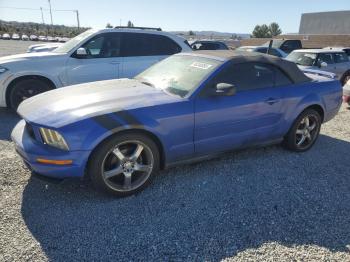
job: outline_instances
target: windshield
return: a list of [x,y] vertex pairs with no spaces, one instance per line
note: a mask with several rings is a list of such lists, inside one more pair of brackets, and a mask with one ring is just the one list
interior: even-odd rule
[[67,53],[75,47],[82,41],[90,36],[97,31],[92,29],[91,29],[86,31],[71,39],[65,43],[54,50],[51,52],[58,53]]
[[156,88],[162,89],[166,92],[182,97],[184,97],[196,89],[202,81],[223,62],[212,59],[201,57],[186,55],[175,55],[177,56],[172,56],[162,61],[151,67],[134,78]]
[[317,56],[318,55],[314,53],[298,52],[293,52],[287,56],[286,59],[295,63],[298,65],[307,66],[313,66],[315,62]]

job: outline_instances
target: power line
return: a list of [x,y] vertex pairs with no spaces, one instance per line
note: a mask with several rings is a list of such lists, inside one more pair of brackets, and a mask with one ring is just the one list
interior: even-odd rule
[[[74,12],[76,15],[78,30],[80,27],[79,11],[78,10],[68,9],[51,9],[51,4],[49,9],[41,8],[43,7],[37,8],[32,8],[18,7],[0,6],[0,9],[8,9],[23,10],[40,11],[41,13],[43,23],[44,23],[43,12],[44,11],[50,11],[51,23],[51,25],[53,25],[52,14],[52,12]],[[49,4],[50,2],[50,0],[49,0]]]

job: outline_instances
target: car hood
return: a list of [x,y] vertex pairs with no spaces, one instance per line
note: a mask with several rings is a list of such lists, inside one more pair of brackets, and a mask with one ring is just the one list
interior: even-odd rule
[[170,95],[159,89],[144,84],[137,80],[131,79],[118,79],[116,80],[106,80],[70,86],[47,92],[28,99],[21,103],[18,109],[18,113],[26,120],[30,122],[49,127],[58,128],[85,119],[109,113],[138,108],[152,106],[180,101],[180,97]]
[[53,58],[58,57],[64,55],[62,54],[50,52],[41,52],[39,53],[26,53],[8,56],[2,57],[0,59],[0,64],[4,64],[21,61],[32,60],[39,60],[49,58]]

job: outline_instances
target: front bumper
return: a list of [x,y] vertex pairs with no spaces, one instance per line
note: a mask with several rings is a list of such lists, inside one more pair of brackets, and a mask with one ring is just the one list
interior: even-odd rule
[[[25,127],[27,123],[22,119],[14,128],[11,135],[12,141],[14,142],[16,151],[22,158],[27,166],[33,171],[39,174],[50,177],[57,178],[79,177],[83,177],[88,157],[89,157],[90,151],[63,151],[44,144],[42,142],[32,138]],[[64,165],[44,164],[37,162],[37,158],[55,160],[72,160],[72,164]]]

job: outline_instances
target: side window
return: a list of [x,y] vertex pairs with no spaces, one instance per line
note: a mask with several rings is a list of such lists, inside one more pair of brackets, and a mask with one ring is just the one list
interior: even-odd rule
[[110,34],[105,34],[98,36],[95,37],[86,43],[82,46],[86,49],[88,56],[85,58],[105,58],[116,57],[120,56],[120,51],[121,35],[118,33],[108,33]]
[[274,67],[266,64],[254,63],[244,63],[240,64],[233,64],[229,65],[220,72],[214,80],[214,83],[229,83],[235,85],[238,91],[243,91],[262,88],[270,87],[274,87]]
[[142,56],[150,56],[171,55],[177,53],[181,51],[181,47],[180,47],[172,40],[167,37],[160,35],[156,35],[140,33],[123,33],[123,39],[122,50],[121,55],[125,57]]
[[342,63],[347,62],[349,61],[348,56],[344,53],[335,53],[334,55],[334,59],[335,63]]
[[83,45],[82,47],[86,49],[88,55],[87,58],[98,58],[100,55],[105,37],[103,36],[98,36],[93,38]]
[[175,54],[181,52],[181,48],[179,45],[169,38],[165,36],[159,35],[152,35],[152,40],[154,51],[154,55],[170,55]]
[[333,58],[331,53],[322,53],[320,54],[319,54],[318,58],[318,62],[317,62],[319,66],[322,62],[326,62],[328,64],[332,64],[334,63]]
[[283,72],[279,69],[280,68],[275,67],[275,85],[276,87],[281,86],[285,86],[293,84],[293,83],[289,77]]

